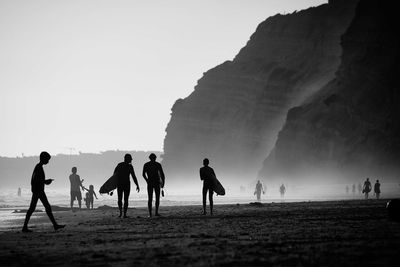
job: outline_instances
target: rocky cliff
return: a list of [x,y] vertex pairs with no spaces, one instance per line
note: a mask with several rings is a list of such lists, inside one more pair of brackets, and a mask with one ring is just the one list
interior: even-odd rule
[[366,176],[382,178],[386,181],[400,177],[400,95],[399,88],[400,66],[400,27],[396,21],[397,15],[394,1],[361,0],[356,10],[355,17],[342,40],[343,51],[342,62],[335,79],[322,89],[306,103],[289,111],[285,125],[280,133],[274,149],[265,162],[259,176],[275,179],[284,176],[308,176],[312,174],[330,173],[348,180],[359,180]]
[[172,109],[171,119],[166,130],[163,163],[170,176],[175,177],[180,174],[185,175],[189,173],[196,175],[204,157],[208,157],[219,173],[241,177],[245,174],[248,179],[254,179],[264,160],[275,143],[278,132],[282,127],[289,108],[298,105],[332,79],[339,66],[341,53],[340,38],[348,27],[353,17],[357,0],[348,1],[336,0],[324,5],[287,15],[276,15],[261,23],[246,45],[232,61],[228,61],[206,72],[188,98],[177,100]]

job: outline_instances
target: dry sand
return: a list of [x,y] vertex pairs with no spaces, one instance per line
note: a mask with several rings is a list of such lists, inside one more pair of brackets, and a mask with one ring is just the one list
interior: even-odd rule
[[216,205],[214,216],[200,216],[201,206],[161,207],[161,212],[164,216],[160,218],[148,218],[145,208],[129,209],[129,219],[117,219],[117,210],[98,210],[75,212],[67,211],[55,213],[58,222],[67,224],[66,228],[57,232],[53,231],[45,214],[34,219],[31,224],[33,233],[20,233],[22,221],[18,221],[13,228],[8,231],[0,233],[0,266],[25,265],[72,266],[87,265],[106,266],[110,265],[123,266],[158,266],[207,265],[246,266],[276,265],[285,266],[357,266],[372,265],[395,266],[400,258],[400,224],[387,219],[385,207],[386,201],[347,201],[280,203],[265,204],[261,206],[243,205]]

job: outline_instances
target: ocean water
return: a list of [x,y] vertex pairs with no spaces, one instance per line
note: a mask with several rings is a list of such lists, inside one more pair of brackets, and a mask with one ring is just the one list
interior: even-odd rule
[[[287,192],[284,199],[281,199],[278,188],[267,188],[266,194],[262,196],[261,202],[265,203],[280,202],[317,201],[355,199],[364,199],[363,195],[357,193],[353,194],[350,186],[350,192],[346,193],[345,189],[346,185],[340,184],[335,185],[315,186],[287,186]],[[21,225],[15,225],[15,222],[21,223],[26,213],[15,213],[14,210],[28,209],[32,195],[29,189],[23,187],[21,196],[17,196],[17,190],[0,190],[0,231],[8,230],[21,227]],[[195,191],[185,194],[181,192],[172,192],[166,189],[165,196],[161,198],[161,206],[201,205],[202,201],[201,190]],[[253,190],[246,192],[232,192],[228,190],[226,196],[218,196],[214,195],[214,204],[245,204],[256,201]],[[46,194],[51,205],[68,208],[70,205],[70,195],[68,190],[46,190]],[[129,207],[147,207],[147,193],[142,191],[138,195],[132,188],[129,201]],[[400,186],[397,184],[382,184],[382,191],[381,198],[400,198]],[[99,198],[94,200],[94,208],[105,205],[117,207],[117,196],[115,190],[113,196],[96,194]],[[37,209],[44,211],[44,208],[39,200]],[[41,216],[41,213],[34,213],[32,219],[36,216]],[[74,204],[75,209],[78,205],[76,200]],[[85,208],[84,202],[82,199],[82,208]],[[374,198],[373,194],[370,194],[370,198]]]

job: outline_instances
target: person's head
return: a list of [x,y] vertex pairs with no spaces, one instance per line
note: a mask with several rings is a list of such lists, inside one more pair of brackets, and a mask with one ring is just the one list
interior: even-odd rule
[[72,167],[72,170],[71,170],[73,174],[76,174],[77,172],[77,168],[76,167]]
[[379,183],[379,180],[376,180],[377,183]]
[[369,178],[366,178],[367,181],[369,181]]
[[260,180],[258,180],[257,183],[260,183]]
[[124,158],[124,162],[129,163],[133,162],[132,161],[132,156],[129,154],[125,154]]
[[90,185],[89,188],[90,190],[94,190],[94,186],[92,185]]
[[208,166],[209,164],[209,160],[210,159],[207,158],[203,159],[203,164],[204,166]]
[[45,165],[46,164],[48,163],[51,157],[49,153],[45,151],[44,151],[40,153],[40,162]]
[[156,156],[154,153],[152,153],[149,155],[149,159],[152,161],[155,161],[157,157]]

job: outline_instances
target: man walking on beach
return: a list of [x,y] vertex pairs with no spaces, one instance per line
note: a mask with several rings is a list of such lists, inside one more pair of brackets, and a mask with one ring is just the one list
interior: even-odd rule
[[286,191],[286,189],[284,185],[285,184],[282,184],[279,189],[281,197],[281,199],[283,199]]
[[376,182],[374,186],[374,192],[376,196],[376,200],[377,198],[379,201],[381,191],[380,188],[380,184],[379,180],[376,180]]
[[28,229],[28,223],[32,214],[35,210],[38,200],[40,199],[42,203],[45,208],[47,214],[52,223],[55,231],[65,227],[65,225],[59,225],[55,220],[51,208],[44,190],[45,185],[50,185],[53,179],[45,179],[45,174],[43,169],[43,165],[46,165],[49,161],[51,157],[49,153],[43,151],[40,155],[40,161],[35,167],[32,176],[31,181],[31,185],[32,197],[29,209],[28,209],[23,227],[21,232],[33,232]]
[[72,171],[72,173],[69,177],[70,183],[70,187],[71,189],[70,194],[71,198],[70,203],[71,210],[73,210],[73,204],[75,199],[77,199],[79,207],[80,210],[81,208],[81,203],[82,197],[80,189],[81,187],[83,191],[85,189],[82,184],[82,182],[79,175],[77,175],[77,168],[75,167],[73,167],[71,171]]
[[203,215],[206,215],[206,200],[207,190],[209,194],[210,210],[210,214],[213,215],[213,188],[212,180],[213,176],[216,177],[215,173],[213,169],[214,168],[209,167],[209,161],[206,157],[203,161],[204,166],[200,168],[200,179],[203,180],[202,198],[203,200]]
[[258,196],[257,197],[257,201],[260,202],[261,200],[261,191],[264,195],[265,193],[262,183],[261,183],[259,179],[256,185],[254,195]]
[[119,163],[116,167],[114,171],[114,175],[116,175],[117,179],[117,193],[118,197],[119,217],[123,216],[122,215],[122,198],[124,198],[124,214],[123,218],[128,218],[127,213],[129,199],[130,191],[130,181],[129,176],[131,175],[133,180],[136,185],[137,192],[141,191],[140,190],[137,179],[135,175],[134,169],[131,163],[132,161],[132,156],[129,154],[125,154],[124,158],[124,162]]
[[165,176],[162,167],[160,163],[156,162],[156,156],[153,152],[149,156],[150,161],[144,164],[143,169],[142,175],[147,183],[148,199],[148,207],[149,217],[152,217],[152,205],[153,192],[154,190],[156,199],[155,203],[155,216],[160,216],[159,211],[158,213],[159,208],[160,198],[160,188],[164,188],[165,182]]

